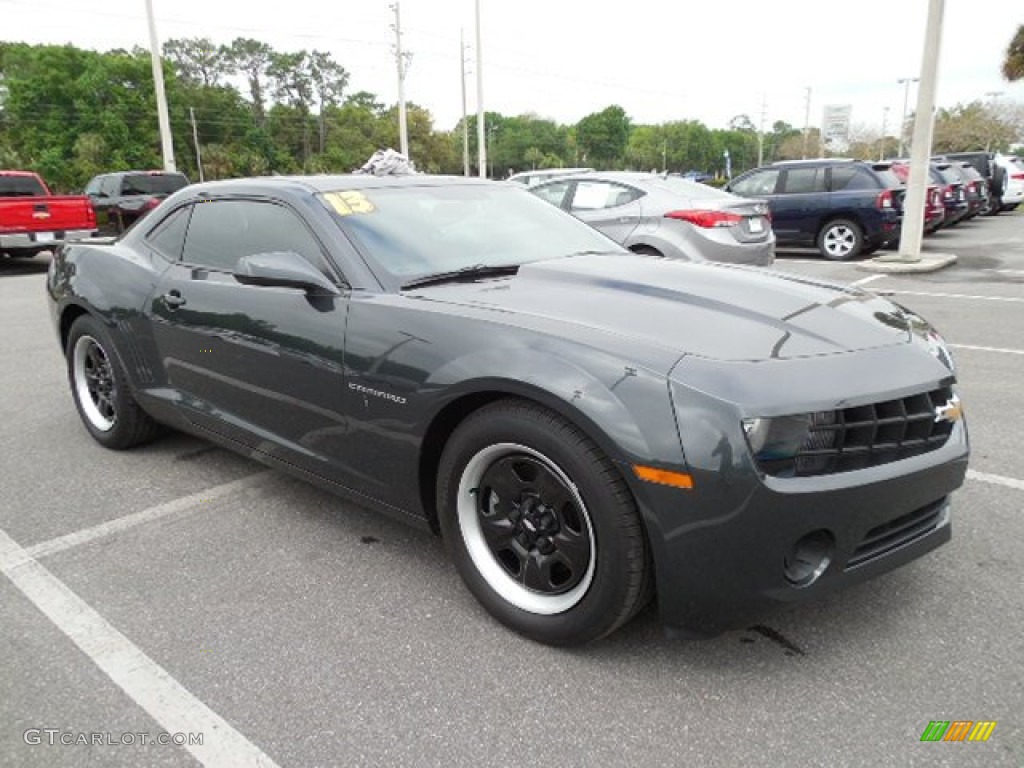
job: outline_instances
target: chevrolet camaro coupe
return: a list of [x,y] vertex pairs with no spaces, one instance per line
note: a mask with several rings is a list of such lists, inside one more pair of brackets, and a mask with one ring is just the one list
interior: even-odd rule
[[352,175],[238,180],[193,185],[174,194],[115,243],[63,245],[52,262],[46,287],[74,401],[86,429],[106,448],[125,449],[154,438],[166,427],[187,431],[442,535],[461,577],[486,610],[509,627],[540,642],[568,646],[598,639],[627,622],[655,595],[663,625],[683,636],[705,636],[747,623],[768,608],[818,596],[906,564],[950,540],[950,495],[964,480],[969,448],[951,358],[942,337],[918,315],[871,293],[749,267],[684,262],[628,252],[580,221],[514,185],[446,177]]

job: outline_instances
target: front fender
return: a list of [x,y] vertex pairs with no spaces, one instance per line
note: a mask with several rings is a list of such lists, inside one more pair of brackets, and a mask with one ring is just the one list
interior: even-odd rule
[[475,351],[455,359],[436,370],[424,384],[424,389],[445,392],[444,397],[437,400],[425,415],[428,423],[451,402],[480,392],[501,392],[537,401],[569,419],[590,435],[610,458],[621,463],[658,463],[676,466],[683,464],[682,448],[674,424],[674,416],[665,376],[625,362],[621,358],[588,349],[584,358],[583,353],[564,349],[557,355],[551,350],[521,347]]

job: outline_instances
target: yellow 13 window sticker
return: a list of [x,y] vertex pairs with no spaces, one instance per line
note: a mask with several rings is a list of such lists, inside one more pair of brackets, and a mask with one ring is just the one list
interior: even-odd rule
[[334,211],[343,216],[354,214],[367,214],[375,211],[375,207],[361,191],[347,191],[326,193],[323,197]]

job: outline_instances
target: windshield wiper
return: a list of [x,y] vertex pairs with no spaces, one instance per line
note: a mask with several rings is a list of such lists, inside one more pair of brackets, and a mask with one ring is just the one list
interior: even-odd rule
[[478,264],[455,270],[431,274],[412,279],[401,285],[402,290],[430,285],[450,282],[471,281],[481,278],[512,275],[517,273],[521,265],[517,264],[491,265]]

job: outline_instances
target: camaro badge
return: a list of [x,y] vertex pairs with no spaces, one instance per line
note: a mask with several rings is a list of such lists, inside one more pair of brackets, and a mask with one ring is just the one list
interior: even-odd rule
[[958,421],[962,418],[963,412],[962,405],[959,397],[955,395],[943,405],[935,407],[935,416],[934,420],[936,423],[944,420],[953,423]]

